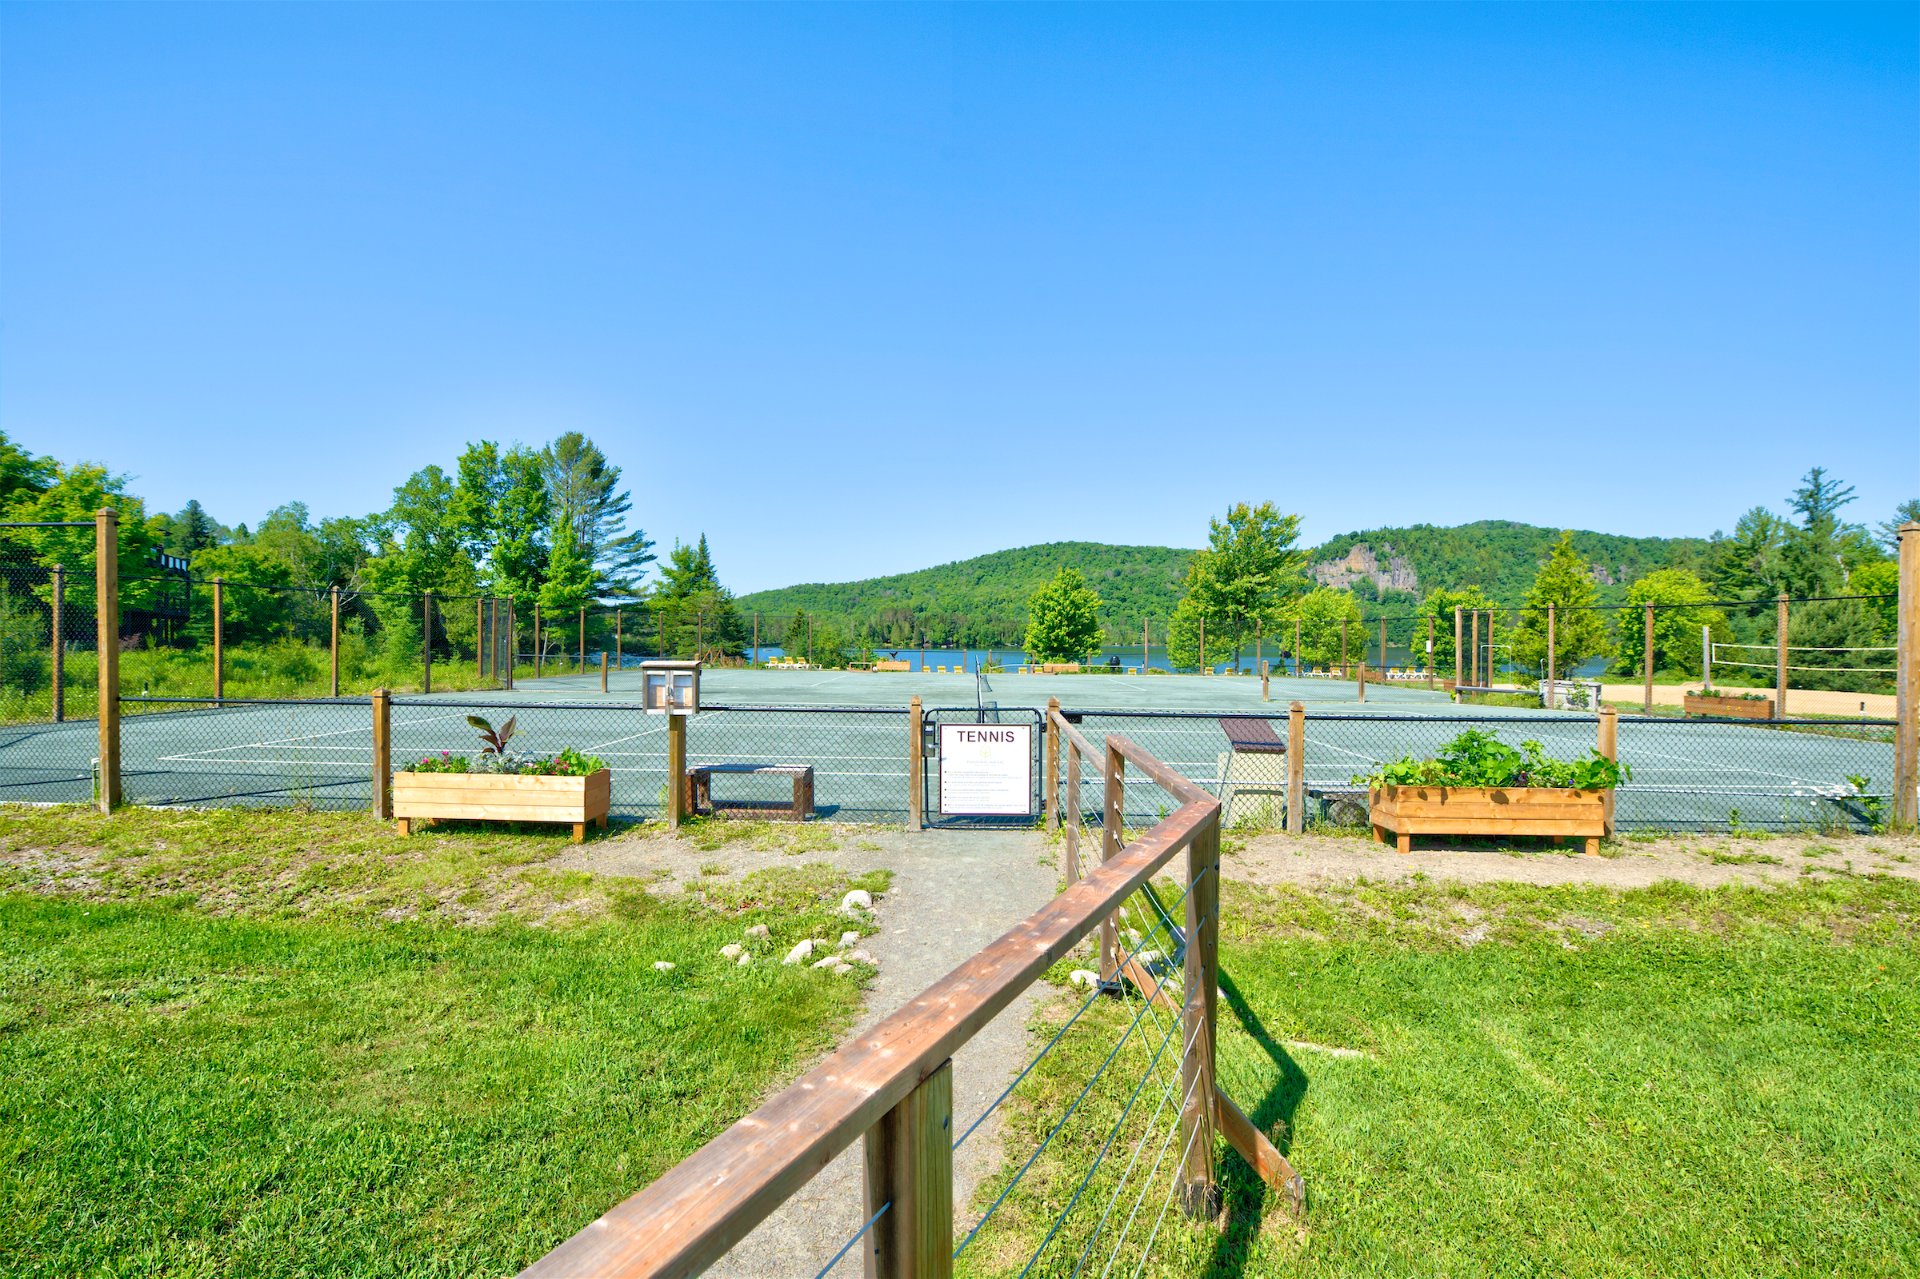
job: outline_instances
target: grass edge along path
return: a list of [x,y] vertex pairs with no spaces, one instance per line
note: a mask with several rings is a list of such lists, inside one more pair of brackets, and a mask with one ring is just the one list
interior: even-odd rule
[[[196,814],[159,814],[114,844],[82,816],[33,811],[30,841],[1,814],[0,971],[0,1272],[28,1276],[82,1273],[424,1275],[513,1272],[699,1146],[836,1041],[858,1011],[861,982],[778,963],[792,941],[852,926],[834,911],[846,887],[884,888],[884,874],[854,879],[825,866],[781,865],[682,897],[568,881],[569,902],[598,902],[592,914],[553,916],[535,894],[494,892],[552,838],[424,838],[402,842],[324,815],[281,815],[251,845],[236,824]],[[452,863],[462,867],[459,894],[494,894],[503,908],[472,924],[406,906],[412,917],[393,920],[394,902],[414,903],[422,871]],[[66,864],[81,867],[42,893],[23,889],[21,859],[64,831]],[[249,874],[249,863],[305,831],[333,853]],[[743,968],[717,954],[757,922],[772,930]],[[321,900],[333,876],[353,886],[337,900]],[[191,848],[195,833],[219,832],[213,850]],[[163,874],[142,876],[148,857],[165,862]],[[468,862],[505,861],[498,875]]]
[[[1307,1219],[1294,1222],[1223,1144],[1217,1154],[1228,1205],[1218,1230],[1167,1214],[1144,1261],[1139,1249],[1165,1196],[1166,1164],[1117,1255],[1113,1273],[1163,1276],[1508,1275],[1885,1275],[1920,1271],[1920,1065],[1911,1054],[1920,1019],[1920,885],[1880,877],[1781,887],[1605,889],[1360,883],[1341,890],[1228,886],[1223,911],[1220,1081],[1305,1176]],[[1020,1274],[1073,1192],[1138,1082],[1140,1050],[1122,1052],[1137,1068],[1105,1075],[961,1260],[962,1275]],[[995,1196],[1066,1110],[1138,1007],[1103,1000],[1017,1090],[1006,1121],[1010,1164],[977,1195],[976,1211]],[[1094,1236],[1151,1107],[1141,1105],[1031,1274],[1072,1275],[1090,1238],[1086,1274],[1102,1274],[1140,1185],[1128,1182],[1102,1235]],[[1065,991],[1035,1018],[1044,1043],[1082,995]],[[1146,1161],[1164,1139],[1152,1131]]]

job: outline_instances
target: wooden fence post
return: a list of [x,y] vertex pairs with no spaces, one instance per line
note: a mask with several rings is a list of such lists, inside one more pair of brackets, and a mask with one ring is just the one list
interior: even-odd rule
[[579,610],[578,625],[578,637],[579,673],[584,674],[586,669],[585,660],[586,645],[585,628],[585,609],[582,605]]
[[1487,615],[1487,650],[1485,686],[1490,688],[1494,686],[1496,678],[1497,658],[1495,639],[1496,610],[1489,609]]
[[1186,944],[1184,978],[1182,1087],[1185,1100],[1181,1118],[1182,1141],[1185,1152],[1182,1204],[1189,1218],[1210,1220],[1218,1215],[1222,1203],[1213,1163],[1215,1136],[1215,1020],[1218,996],[1219,814],[1217,808],[1212,818],[1194,838],[1188,849],[1189,883],[1186,899]]
[[916,831],[924,828],[925,767],[924,714],[921,699],[917,694],[910,698],[908,710],[909,741],[908,746],[908,828]]
[[340,694],[339,673],[339,647],[340,625],[339,617],[340,601],[340,588],[336,585],[330,589],[330,696],[337,698]]
[[1359,665],[1357,672],[1357,700],[1363,704],[1366,699],[1367,673],[1368,668],[1364,660]]
[[543,665],[543,640],[541,608],[537,600],[534,607],[533,624],[534,662],[536,679],[541,678]]
[[1464,642],[1464,619],[1462,606],[1456,606],[1454,612],[1454,628],[1455,666],[1454,682],[1457,690],[1463,682]]
[[1908,521],[1898,529],[1898,575],[1896,659],[1896,714],[1893,819],[1897,827],[1910,830],[1920,823],[1920,522]]
[[432,690],[431,685],[432,663],[431,653],[432,643],[432,590],[424,590],[422,595],[423,615],[422,642],[423,672],[423,694],[430,694]]
[[499,657],[500,653],[499,601],[497,597],[489,597],[486,603],[487,616],[489,621],[487,632],[486,659],[487,665],[485,674],[489,682],[500,683]]
[[807,652],[807,660],[810,667],[812,666],[814,659],[813,641],[814,633],[814,624],[813,615],[809,612],[807,616],[808,625]]
[[1142,674],[1145,675],[1150,668],[1150,618],[1143,619],[1142,658]]
[[1304,834],[1306,797],[1304,773],[1306,743],[1304,726],[1305,710],[1303,703],[1297,700],[1290,704],[1289,711],[1287,760],[1287,829],[1290,834]]
[[476,608],[476,683],[485,678],[485,652],[484,643],[486,634],[485,621],[485,599],[477,596],[475,600]]
[[503,638],[506,645],[506,656],[505,689],[512,690],[515,686],[515,669],[517,661],[517,624],[516,607],[513,599],[509,597],[506,602],[506,624]]
[[1261,683],[1261,697],[1263,703],[1270,701],[1270,688],[1269,684],[1270,674],[1268,663],[1262,659],[1259,664]]
[[[1613,707],[1602,707],[1599,712],[1597,750],[1600,755],[1610,760],[1618,761],[1618,713]],[[1615,791],[1609,790],[1605,797],[1604,838],[1612,838],[1614,830]]]
[[391,720],[389,691],[383,687],[374,689],[371,695],[373,757],[372,761],[371,794],[372,815],[377,820],[383,821],[392,819],[391,778]]
[[1081,797],[1081,753],[1069,743],[1066,753],[1066,784],[1065,879],[1070,886],[1081,879],[1079,852],[1080,837],[1083,823]]
[[760,640],[760,614],[756,611],[753,615],[753,653],[752,666],[758,667],[760,660],[759,656]]
[[1263,620],[1256,618],[1256,669],[1264,671],[1265,667],[1263,649]]
[[866,1240],[866,1275],[873,1279],[946,1279],[953,1271],[952,1134],[952,1062],[942,1064],[888,1112],[867,1132],[864,1145],[865,1213],[868,1217],[891,1205],[872,1225]]
[[56,564],[51,567],[51,584],[52,588],[50,625],[51,629],[51,710],[53,723],[64,722],[64,565]]
[[96,661],[98,684],[98,807],[105,814],[122,802],[119,678],[119,632],[117,510],[105,506],[96,513]]
[[1480,645],[1480,618],[1483,610],[1472,610],[1471,631],[1471,655],[1469,663],[1469,684],[1474,687],[1482,687],[1480,675],[1481,654]]
[[1777,642],[1776,646],[1777,660],[1775,717],[1781,719],[1788,718],[1787,694],[1789,683],[1789,600],[1785,591],[1781,591],[1777,598]]
[[[616,669],[623,669],[624,664],[623,647],[623,610],[616,608],[615,617],[614,656],[614,665]],[[757,625],[756,627],[756,641],[757,639]]]
[[1654,609],[1652,603],[1644,605],[1643,642],[1643,713],[1650,716],[1653,712],[1654,660]]
[[[1550,601],[1547,606],[1547,643],[1546,676],[1549,686],[1555,682],[1557,670],[1556,653],[1556,604]],[[1548,698],[1551,705],[1551,691]]]
[[[1125,758],[1109,741],[1106,752],[1103,799],[1103,821],[1101,859],[1103,863],[1117,856],[1123,851]],[[1100,974],[1103,981],[1113,981],[1118,975],[1117,932],[1115,916],[1110,914],[1100,924]]]
[[1294,675],[1299,676],[1304,674],[1304,662],[1302,650],[1302,622],[1300,618],[1296,617],[1294,629]]
[[1379,672],[1383,678],[1388,667],[1387,638],[1387,622],[1384,616],[1380,620],[1380,639]]
[[1206,659],[1206,643],[1205,618],[1203,614],[1198,621],[1199,665],[1200,669],[1199,673],[1204,675],[1209,673],[1208,665]]
[[1055,718],[1059,712],[1058,697],[1050,697],[1047,704],[1046,731],[1044,749],[1045,800],[1044,805],[1045,827],[1049,832],[1059,828],[1060,749],[1060,735]]
[[686,716],[668,712],[667,816],[669,828],[675,830],[679,828],[685,815],[687,795],[686,760]]
[[224,689],[223,599],[224,578],[217,576],[212,579],[212,631],[214,704],[217,708],[222,705]]
[[1341,679],[1348,679],[1352,677],[1348,658],[1348,641],[1349,619],[1343,618],[1341,622],[1341,642],[1340,657]]

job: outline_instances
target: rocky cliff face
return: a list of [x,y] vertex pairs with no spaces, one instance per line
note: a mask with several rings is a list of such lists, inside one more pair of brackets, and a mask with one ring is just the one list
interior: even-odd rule
[[1337,589],[1348,589],[1357,579],[1370,579],[1379,590],[1419,591],[1418,576],[1409,560],[1403,556],[1395,554],[1391,546],[1382,546],[1387,559],[1384,566],[1369,544],[1362,542],[1354,545],[1344,557],[1315,564],[1310,567],[1310,573],[1319,584]]

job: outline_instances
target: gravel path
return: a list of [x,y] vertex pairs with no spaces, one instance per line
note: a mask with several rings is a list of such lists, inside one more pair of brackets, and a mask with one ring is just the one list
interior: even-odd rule
[[[844,828],[836,832],[835,847],[791,857],[735,845],[701,851],[680,840],[657,838],[595,841],[561,858],[556,866],[658,879],[657,892],[701,876],[702,869],[725,865],[734,874],[771,865],[823,861],[856,873],[885,867],[894,873],[891,890],[876,904],[879,932],[862,942],[879,963],[859,1027],[863,1029],[899,1007],[1052,898],[1056,884],[1054,859],[1042,836],[1030,831],[909,832]],[[732,1279],[813,1276],[862,1222],[861,1144],[856,1142],[708,1273]],[[965,1130],[1003,1090],[1032,1051],[1026,1029],[1033,995],[1029,990],[960,1050],[954,1061],[954,1121],[956,1134]],[[999,1164],[998,1122],[990,1120],[957,1152],[955,1166],[956,1229],[973,1222],[967,1210],[975,1185]],[[861,1255],[856,1248],[833,1270],[838,1277],[861,1274]]]

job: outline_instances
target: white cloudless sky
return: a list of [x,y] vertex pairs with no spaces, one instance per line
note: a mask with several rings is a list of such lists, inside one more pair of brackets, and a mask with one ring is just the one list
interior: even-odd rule
[[1875,522],[1920,490],[1920,19],[1914,6],[714,6],[11,6],[0,7],[0,429],[34,451],[111,464],[158,510],[196,498],[229,523],[297,498],[321,516],[379,510],[404,476],[482,438],[533,443],[584,430],[626,471],[639,524],[664,546],[705,533],[736,590],[898,571],[1058,538],[1195,546],[1230,501],[1271,499],[1304,517],[1307,540],[1384,524],[1501,518],[1637,534],[1707,534],[1822,464],[1860,490],[1851,516]]

